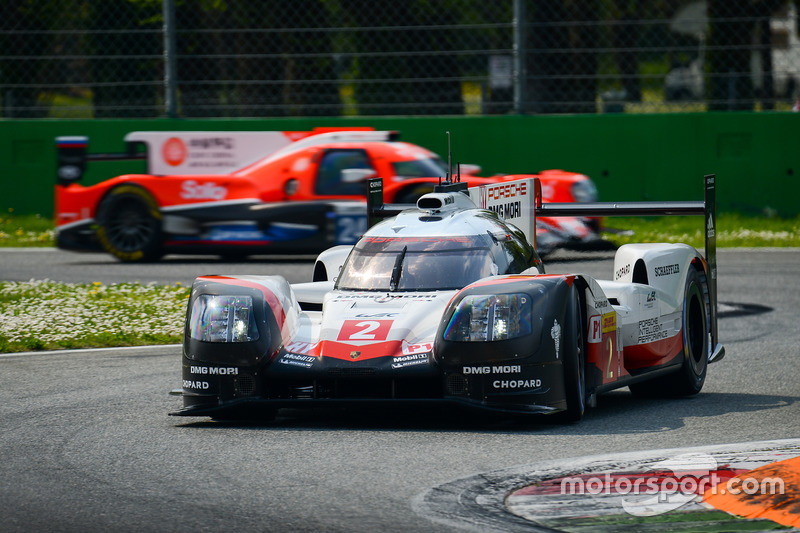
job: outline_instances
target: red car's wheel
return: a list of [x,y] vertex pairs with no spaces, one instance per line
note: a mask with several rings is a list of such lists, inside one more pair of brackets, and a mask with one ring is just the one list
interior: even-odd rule
[[125,262],[134,262],[154,260],[161,256],[161,216],[155,199],[143,188],[133,185],[124,185],[113,189],[103,198],[98,207],[96,219],[97,223],[97,237],[104,250]]

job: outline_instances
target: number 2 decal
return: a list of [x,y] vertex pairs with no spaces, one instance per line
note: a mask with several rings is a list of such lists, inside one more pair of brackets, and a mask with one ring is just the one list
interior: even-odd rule
[[353,341],[377,341],[386,340],[393,321],[389,320],[345,320],[336,340]]

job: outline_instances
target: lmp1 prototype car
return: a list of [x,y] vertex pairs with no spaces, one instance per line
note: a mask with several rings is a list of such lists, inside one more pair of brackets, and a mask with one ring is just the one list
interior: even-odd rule
[[[382,204],[381,180],[371,180],[370,212],[394,216],[372,226],[354,246],[337,246],[319,255],[314,282],[291,285],[281,276],[202,276],[194,282],[187,310],[182,359],[183,407],[173,415],[227,418],[274,415],[278,408],[329,405],[376,405],[382,402],[440,402],[505,412],[546,414],[573,421],[580,419],[599,393],[626,386],[641,394],[692,395],[701,391],[709,362],[721,359],[725,350],[717,341],[714,176],[706,176],[706,202],[610,204],[542,204],[537,179],[463,189],[463,184],[445,185],[421,197],[410,210]],[[706,256],[684,244],[629,244],[618,249],[610,282],[580,274],[546,274],[529,233],[503,220],[499,214],[530,209],[543,214],[593,216],[644,214],[703,214],[706,221]]]
[[[383,177],[388,202],[410,203],[429,191],[448,172],[440,157],[425,148],[398,140],[398,133],[367,128],[320,128],[307,132],[136,132],[126,135],[127,154],[87,154],[88,137],[60,137],[56,139],[59,157],[58,180],[55,191],[55,216],[58,247],[71,250],[105,250],[123,261],[149,261],[168,253],[218,254],[236,257],[268,253],[318,253],[336,244],[353,244],[366,229],[365,180],[369,177]],[[592,246],[601,245],[596,219],[574,218],[540,225],[542,248]],[[548,169],[539,174],[547,202],[596,201],[596,186],[583,174]],[[149,173],[122,175],[89,187],[78,184],[88,161],[120,160],[146,159]],[[473,186],[519,178],[515,176],[478,177],[479,166],[463,165],[464,181]]]

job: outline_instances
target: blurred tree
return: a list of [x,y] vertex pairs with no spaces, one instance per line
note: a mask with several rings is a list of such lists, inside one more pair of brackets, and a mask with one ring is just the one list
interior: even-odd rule
[[[224,60],[219,57],[222,38],[219,31],[227,28],[223,20],[226,10],[225,3],[202,0],[176,0],[175,8],[177,63],[177,83],[179,94],[179,114],[186,118],[226,116],[222,109],[221,86],[221,70]],[[207,31],[215,28],[216,32]]]
[[613,10],[611,14],[613,19],[609,28],[611,36],[611,46],[616,49],[614,54],[626,99],[630,101],[641,101],[641,80],[638,62],[640,44],[639,40],[641,24],[644,12],[644,3],[634,0],[613,0]]
[[598,60],[595,48],[598,44],[600,19],[597,1],[589,0],[532,0],[527,9],[529,25],[527,33],[527,108],[535,113],[591,113],[596,111],[597,79]]
[[[157,102],[163,87],[163,72],[161,56],[163,48],[163,35],[158,31],[163,27],[161,0],[106,0],[102,2],[88,2],[88,52],[91,57],[90,63],[94,113],[95,118],[126,117],[156,117],[159,113]],[[152,33],[144,33],[140,30],[152,30]]]
[[709,89],[708,93],[710,110],[752,110],[756,101],[751,68],[751,57],[756,38],[760,47],[762,88],[761,98],[765,108],[772,108],[774,101],[774,91],[772,67],[772,49],[770,25],[769,19],[777,9],[787,5],[787,0],[756,0],[733,2],[722,0],[708,0],[708,11],[710,32],[709,45]]
[[451,1],[430,3],[425,0],[413,0],[382,4],[383,10],[376,10],[371,0],[342,0],[342,5],[358,27],[355,37],[355,49],[359,55],[355,67],[356,76],[355,93],[360,115],[431,114],[463,114],[463,101],[458,63],[453,51],[451,30],[443,29],[438,25],[454,24],[457,16]]
[[47,1],[19,0],[1,0],[0,5],[0,50],[5,51],[0,58],[0,87],[2,87],[2,116],[6,118],[39,118],[47,116],[47,107],[39,103],[39,98],[43,90],[44,79],[47,72],[47,64],[40,58],[47,55],[53,41],[51,36],[39,32],[49,29],[48,24],[52,24],[52,9]]

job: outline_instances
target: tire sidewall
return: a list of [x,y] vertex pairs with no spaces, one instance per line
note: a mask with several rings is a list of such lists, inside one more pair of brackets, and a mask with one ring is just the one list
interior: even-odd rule
[[573,286],[570,290],[564,317],[564,346],[563,357],[564,379],[564,389],[567,405],[567,409],[562,413],[562,417],[565,422],[577,422],[583,417],[586,407],[586,390],[585,365],[586,349],[580,299],[577,288]]
[[[123,261],[130,262],[145,261],[160,257],[161,235],[161,214],[156,201],[144,188],[134,185],[122,185],[111,190],[102,200],[98,206],[96,217],[97,225],[96,236],[103,249]],[[139,202],[154,221],[154,230],[151,238],[144,242],[135,250],[123,250],[116,246],[109,237],[106,226],[111,218],[119,208],[129,202]]]
[[696,394],[701,390],[706,377],[708,362],[708,319],[700,277],[696,270],[692,269],[687,277],[682,321],[683,331],[684,359],[682,371],[686,389],[683,393],[690,394]]

